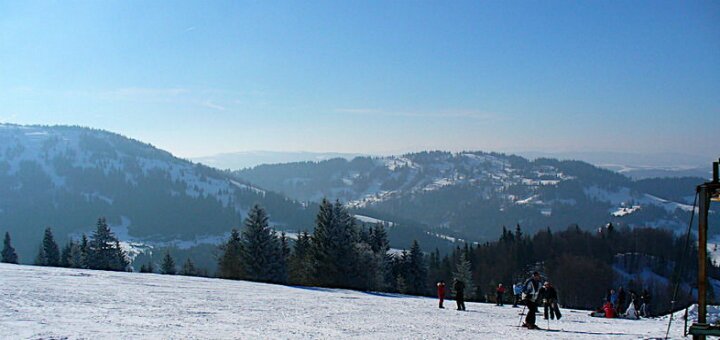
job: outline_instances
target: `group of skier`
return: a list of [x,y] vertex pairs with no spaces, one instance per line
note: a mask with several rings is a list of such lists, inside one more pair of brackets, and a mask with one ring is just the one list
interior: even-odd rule
[[[557,292],[551,283],[546,281],[542,282],[539,272],[534,272],[531,277],[522,284],[517,284],[513,285],[513,307],[518,307],[518,304],[525,303],[527,312],[523,326],[532,329],[536,329],[536,314],[541,303],[544,307],[544,319],[560,319],[562,316],[557,302],[558,298]],[[457,305],[457,310],[465,310],[464,295],[465,284],[462,280],[454,279],[452,288],[454,292]],[[443,304],[446,296],[448,292],[444,281],[437,282],[437,292],[439,300],[439,308],[445,308]],[[498,284],[495,298],[497,306],[504,306],[504,297],[506,290],[502,284]]]
[[520,292],[520,299],[516,294],[516,304],[521,301],[525,303],[527,311],[525,321],[522,326],[531,329],[537,329],[536,320],[536,315],[539,311],[538,309],[541,303],[544,308],[543,319],[555,319],[559,320],[562,316],[558,303],[558,295],[553,285],[548,281],[542,282],[539,272],[533,272],[532,276],[521,286],[514,292]]
[[[637,319],[640,317],[650,317],[650,303],[651,297],[647,289],[643,289],[642,294],[638,294],[631,289],[627,294],[623,288],[619,286],[618,290],[610,289],[605,296],[603,306],[598,310],[590,314],[593,316],[611,318],[622,318]],[[629,299],[629,304],[625,304]]]
[[[464,296],[465,283],[462,281],[455,278],[453,284],[453,290],[455,293],[455,297],[457,306],[457,310],[465,311]],[[446,294],[446,286],[445,282],[441,280],[437,284],[437,292],[439,300],[439,308],[445,308],[443,304]]]

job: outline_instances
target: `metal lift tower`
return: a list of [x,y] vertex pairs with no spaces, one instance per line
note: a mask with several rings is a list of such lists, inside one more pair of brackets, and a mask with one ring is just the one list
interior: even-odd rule
[[720,183],[718,171],[719,162],[713,162],[713,174],[712,181],[702,184],[697,187],[697,192],[699,197],[698,244],[698,320],[690,328],[689,333],[693,335],[693,339],[706,339],[706,336],[720,336],[720,326],[707,324],[707,310],[707,243],[708,217],[709,207],[712,201],[720,201]]

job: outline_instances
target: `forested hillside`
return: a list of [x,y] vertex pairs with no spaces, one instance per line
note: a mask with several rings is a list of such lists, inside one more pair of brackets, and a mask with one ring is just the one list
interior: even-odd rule
[[[450,153],[446,152],[422,152],[408,155],[379,158],[359,157],[352,160],[336,159],[319,162],[307,162],[260,166],[236,172],[238,177],[301,201],[316,202],[324,197],[347,201],[351,208],[368,208],[387,215],[419,221],[434,229],[447,231],[468,239],[481,241],[494,239],[500,234],[502,226],[512,226],[519,222],[528,233],[544,229],[561,230],[575,223],[585,230],[595,229],[611,221],[615,225],[662,227],[681,230],[685,227],[692,207],[695,187],[706,180],[699,178],[648,179],[636,181],[617,173],[578,161],[561,161],[544,158],[533,160],[511,155],[479,152]],[[718,214],[712,214],[712,220],[718,222]]]

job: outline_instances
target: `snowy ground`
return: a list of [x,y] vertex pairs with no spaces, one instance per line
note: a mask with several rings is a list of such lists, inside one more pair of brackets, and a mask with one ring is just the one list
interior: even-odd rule
[[[467,302],[467,312],[459,312],[451,308],[439,310],[435,299],[318,288],[303,288],[236,281],[150,274],[122,273],[0,264],[0,339],[40,338],[135,339],[141,338],[164,339],[223,338],[260,339],[271,338],[311,338],[315,339],[356,338],[391,339],[507,339],[511,338],[568,339],[612,338],[619,339],[659,338],[664,336],[667,320],[653,319],[636,321],[613,319],[590,318],[585,311],[564,310],[563,320],[550,322],[551,331],[532,331],[517,327],[521,309]],[[682,320],[673,325],[672,338],[682,337]],[[547,328],[547,323],[540,318],[539,325]],[[452,307],[455,303],[449,300],[446,307]]]

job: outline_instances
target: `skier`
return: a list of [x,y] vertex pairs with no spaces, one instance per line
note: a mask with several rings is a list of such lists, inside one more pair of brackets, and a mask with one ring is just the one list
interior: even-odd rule
[[636,304],[632,303],[627,304],[629,305],[624,315],[624,318],[631,319],[639,319],[639,315],[635,307],[635,305]]
[[496,306],[503,306],[503,296],[505,292],[505,288],[503,287],[502,283],[500,283],[497,288],[496,291]]
[[630,298],[630,305],[631,303],[636,311],[639,310],[640,305],[639,304],[639,300],[637,294],[634,290],[630,290],[629,292]]
[[641,316],[646,317],[650,317],[650,311],[649,313],[650,303],[650,295],[647,289],[643,289],[642,295],[640,297],[641,302],[641,306],[639,312]]
[[618,295],[617,292],[613,289],[610,290],[609,299],[610,302],[613,306],[615,309],[617,306]]
[[453,288],[455,292],[456,296],[457,310],[461,310],[462,311],[466,310],[465,308],[464,299],[464,295],[465,283],[462,281],[455,278]]
[[618,312],[622,312],[625,308],[626,294],[622,286],[620,286],[617,292],[618,297],[617,301],[617,305],[616,310],[617,308]]
[[541,280],[539,272],[536,271],[525,283],[523,287],[524,300],[527,306],[528,311],[523,326],[532,329],[538,329],[537,325],[535,324],[536,318],[537,306],[537,302],[539,291],[541,287]]
[[439,308],[444,309],[443,302],[444,302],[445,292],[445,286],[446,286],[445,282],[441,280],[437,284],[437,292],[439,300]]
[[523,291],[522,285],[519,283],[517,283],[513,285],[513,289],[514,299],[513,307],[518,307],[518,303],[521,299],[522,289]]
[[541,288],[539,295],[543,302],[544,308],[544,319],[553,319],[557,318],[560,321],[561,315],[557,301],[557,292],[550,282],[545,282],[543,288]]

